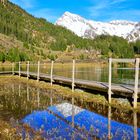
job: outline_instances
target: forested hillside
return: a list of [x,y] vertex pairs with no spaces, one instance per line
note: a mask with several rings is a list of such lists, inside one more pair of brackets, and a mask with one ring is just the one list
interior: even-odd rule
[[[93,40],[80,38],[70,31],[62,27],[53,25],[42,18],[36,18],[29,14],[18,6],[8,1],[4,5],[1,1],[0,4],[0,57],[0,61],[6,61],[4,60],[13,61],[19,61],[43,59],[54,59],[59,58],[59,54],[65,54],[73,52],[78,52],[83,49],[82,54],[77,54],[80,55],[75,57],[78,59],[84,59],[84,52],[92,52],[91,56],[97,57],[103,57],[101,58],[108,57],[134,57],[134,45],[135,47],[135,52],[138,53],[138,47],[136,43],[130,44],[124,39],[114,36],[115,37],[107,36],[100,36]],[[90,59],[90,57],[86,57],[86,59]]]

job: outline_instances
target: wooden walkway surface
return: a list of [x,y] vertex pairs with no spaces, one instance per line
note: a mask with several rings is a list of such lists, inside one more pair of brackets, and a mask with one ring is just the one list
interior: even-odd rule
[[[79,79],[75,79],[75,87],[77,88],[81,88],[91,90],[95,90],[100,92],[104,92],[107,93],[108,89],[108,83],[102,82],[92,81]],[[134,86],[121,84],[114,84],[112,83],[111,89],[113,93],[117,95],[121,95],[127,97],[133,97],[134,90]],[[53,83],[60,84],[62,84],[70,86],[72,85],[72,78],[68,78],[60,76],[53,75]],[[39,75],[40,80],[46,81],[50,81],[51,80],[51,76],[47,74],[40,73],[40,77]],[[29,78],[32,79],[37,79],[37,73],[34,72],[30,72],[29,74]],[[23,71],[20,72],[21,76],[27,77],[25,76],[27,76],[27,72]],[[8,71],[10,72],[0,72],[0,74],[12,74],[12,72]],[[140,88],[138,88],[138,97],[140,97]],[[19,72],[17,71],[13,73],[16,75],[19,75]]]

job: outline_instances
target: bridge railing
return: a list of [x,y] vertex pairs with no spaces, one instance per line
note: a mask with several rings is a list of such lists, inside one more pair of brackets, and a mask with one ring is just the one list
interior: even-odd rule
[[139,79],[139,68],[140,58],[132,59],[114,59],[110,58],[109,61],[109,70],[108,85],[108,99],[109,103],[111,103],[111,99],[112,91],[111,92],[112,86],[112,64],[115,63],[134,63],[135,65],[135,77],[134,90],[133,99],[134,97],[134,102],[133,104],[134,108],[137,108],[137,104],[138,92],[138,87],[139,89],[138,85],[139,81],[138,83]]
[[[124,68],[126,67],[121,68],[113,66],[114,64],[118,63],[120,64],[129,63],[131,64],[131,68],[128,69],[132,71],[132,74],[133,81],[134,89],[134,101],[135,103],[137,99],[138,88],[139,70],[139,58],[135,59],[114,59],[110,58],[109,60],[109,64],[105,71],[99,66],[100,67],[95,67],[98,66],[94,64],[94,70],[93,68],[85,69],[81,68],[80,70],[78,67],[79,63],[75,63],[75,60],[71,63],[64,64],[64,63],[61,64],[62,68],[60,70],[60,67],[53,62],[54,61],[47,63],[43,63],[39,61],[37,62],[39,63],[32,62],[26,61],[28,62],[19,62],[11,63],[1,64],[0,71],[10,71],[14,74],[17,71],[20,77],[22,71],[26,72],[27,74],[27,79],[29,79],[30,73],[36,73],[37,77],[37,81],[39,81],[40,77],[40,74],[46,74],[50,76],[50,81],[52,86],[53,82],[53,76],[56,75],[64,76],[72,79],[72,91],[74,91],[75,81],[75,79],[89,80],[94,81],[103,82],[108,82],[108,99],[110,104],[111,102],[111,98],[112,90],[111,92],[112,82],[113,84],[115,80],[118,81],[115,79],[118,75],[118,72],[121,70],[129,70]],[[93,74],[95,78],[91,79],[90,79],[92,76]],[[82,76],[79,74],[84,73],[84,77],[82,74]],[[134,108],[136,106],[137,106],[134,102]],[[69,67],[67,68],[66,69],[66,64]],[[106,77],[106,79],[104,79],[102,78]],[[88,79],[87,77],[89,77],[89,79]],[[85,76],[86,78],[84,79]],[[89,73],[90,71],[90,75]]]

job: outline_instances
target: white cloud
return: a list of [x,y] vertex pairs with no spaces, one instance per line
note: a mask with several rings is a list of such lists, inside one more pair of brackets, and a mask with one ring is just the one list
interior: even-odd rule
[[101,19],[103,21],[107,21],[119,19],[125,20],[129,20],[140,21],[140,10],[135,10],[131,8],[125,7],[127,6],[121,3],[123,3],[127,1],[128,0],[101,0],[97,2],[96,0],[92,0],[93,4],[91,7],[89,7],[86,9],[89,14],[89,16],[95,20]]
[[111,4],[117,4],[128,1],[126,0],[112,0]]
[[108,0],[103,0],[93,3],[93,5],[92,6],[87,8],[87,10],[89,13],[91,17],[95,17],[99,16],[101,11],[109,7],[109,5]]
[[110,18],[106,19],[109,21],[116,19],[120,20],[124,20],[125,18],[125,20],[140,21],[140,10],[123,10],[121,11],[115,11],[109,14]]

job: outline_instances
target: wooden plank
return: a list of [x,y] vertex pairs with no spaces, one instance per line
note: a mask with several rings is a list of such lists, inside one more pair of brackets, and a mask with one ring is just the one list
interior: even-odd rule
[[[75,86],[81,88],[92,90],[96,90],[100,92],[104,92],[107,93],[108,91],[108,87],[109,87],[108,83],[104,82],[89,81],[87,80],[75,79]],[[125,97],[132,97],[133,93],[133,90],[129,90],[132,89],[134,88],[131,86],[127,86],[127,88],[122,86],[123,85],[115,84],[112,83],[111,86],[111,90],[114,94],[121,95]],[[57,84],[61,84],[59,83],[63,84],[68,85],[70,86],[72,82],[72,78],[68,78],[60,76],[57,76],[53,75],[53,81]],[[51,76],[47,74],[40,73],[40,79],[45,81],[49,81],[51,80]],[[30,78],[36,79],[37,77],[37,73],[34,72],[30,72]],[[27,71],[21,71],[21,76],[25,76],[26,78],[27,74]],[[138,97],[140,97],[140,90],[138,87]],[[18,75],[19,75],[19,71],[15,71],[15,74]],[[13,73],[11,72],[10,72],[11,74]]]
[[134,63],[135,61],[135,59],[112,59],[112,62],[123,63]]
[[3,74],[12,74],[12,72],[10,71],[6,71],[4,72],[0,72],[1,76]]

